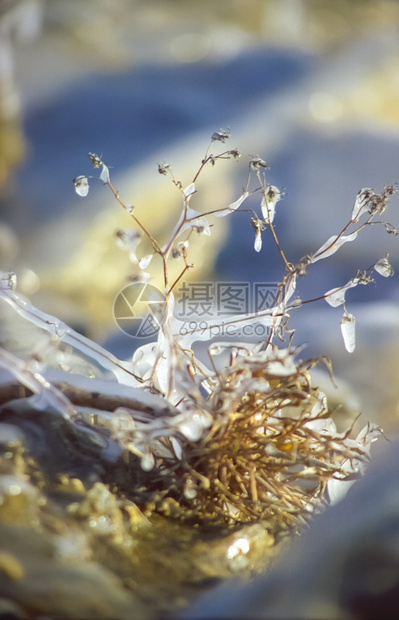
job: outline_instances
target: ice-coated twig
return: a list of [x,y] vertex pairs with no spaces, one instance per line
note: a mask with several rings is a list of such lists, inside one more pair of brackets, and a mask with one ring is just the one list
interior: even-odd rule
[[60,320],[38,309],[31,303],[17,294],[12,287],[7,286],[8,275],[0,272],[0,277],[2,284],[0,291],[0,299],[7,303],[21,316],[36,326],[45,330],[63,342],[70,345],[75,349],[90,358],[101,366],[113,372],[118,382],[136,387],[140,385],[140,382],[131,369],[131,363],[120,360],[96,343],[75,331]]
[[70,401],[62,392],[49,382],[40,374],[37,361],[33,359],[26,361],[20,359],[11,353],[0,348],[0,366],[10,372],[20,383],[33,392],[32,403],[35,408],[42,410],[49,408],[53,409],[69,420],[73,418],[75,414],[74,408]]

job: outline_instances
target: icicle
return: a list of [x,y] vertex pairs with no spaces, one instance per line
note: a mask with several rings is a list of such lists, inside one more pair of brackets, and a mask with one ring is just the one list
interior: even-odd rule
[[35,360],[27,361],[23,361],[11,353],[0,348],[0,366],[12,373],[19,382],[34,393],[34,397],[31,400],[33,406],[38,409],[43,410],[49,408],[55,410],[65,418],[70,419],[75,415],[75,411],[72,405],[66,396],[59,390],[50,383],[39,373],[37,368],[38,364]]
[[346,350],[351,353],[355,350],[355,317],[351,314],[345,311],[341,321],[341,330]]

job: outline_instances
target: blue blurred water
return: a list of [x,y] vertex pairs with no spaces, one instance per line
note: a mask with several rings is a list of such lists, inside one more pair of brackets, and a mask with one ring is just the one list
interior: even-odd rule
[[147,64],[122,72],[101,74],[82,79],[50,101],[43,101],[41,106],[26,110],[24,128],[30,147],[30,155],[16,175],[15,190],[15,207],[9,214],[9,218],[18,231],[24,231],[46,219],[56,217],[71,201],[71,180],[76,174],[77,167],[88,151],[102,153],[119,173],[156,151],[196,131],[204,129],[204,146],[209,138],[209,129],[236,125],[250,103],[257,97],[270,97],[283,88],[300,80],[310,71],[315,59],[309,55],[265,48],[252,50],[226,61],[205,61],[193,64],[163,65]]

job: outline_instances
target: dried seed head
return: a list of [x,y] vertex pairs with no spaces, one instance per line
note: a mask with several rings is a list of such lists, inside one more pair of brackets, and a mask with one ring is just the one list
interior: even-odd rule
[[386,185],[381,193],[372,195],[368,202],[369,206],[368,210],[371,215],[376,213],[381,214],[385,212],[387,208],[390,197],[395,194],[397,190],[394,185]]
[[221,129],[217,132],[214,132],[211,137],[212,142],[215,141],[219,141],[223,143],[225,143],[226,140],[230,138],[231,133],[230,128],[225,128],[227,129]]
[[170,170],[170,165],[166,163],[161,163],[163,164],[158,164],[158,173],[162,175],[167,175],[169,170]]
[[235,159],[239,159],[241,156],[241,152],[236,148],[229,151],[229,154]]
[[89,153],[89,157],[93,166],[95,169],[99,168],[102,164],[103,163],[101,159],[102,158],[97,155],[92,153]]
[[266,162],[258,156],[253,156],[253,157],[250,161],[250,168],[257,171],[261,168],[268,170],[270,169]]

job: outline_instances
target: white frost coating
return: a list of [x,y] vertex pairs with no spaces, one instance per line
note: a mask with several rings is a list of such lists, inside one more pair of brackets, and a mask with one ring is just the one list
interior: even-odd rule
[[249,195],[249,192],[246,191],[241,195],[239,199],[227,206],[229,207],[217,211],[213,214],[217,217],[223,217],[228,215],[237,210]]
[[346,350],[351,353],[355,350],[355,344],[356,346],[355,337],[355,318],[351,313],[344,312],[341,322],[341,330]]
[[132,371],[130,362],[123,362],[94,342],[78,333],[58,319],[37,309],[28,301],[18,296],[15,292],[10,289],[0,289],[0,298],[6,302],[21,316],[35,325],[43,329],[82,353],[101,366],[108,369],[114,373],[118,382],[128,385],[136,387],[140,386]]
[[0,348],[0,366],[12,373],[19,382],[34,393],[34,395],[31,400],[33,406],[40,410],[50,408],[55,410],[67,419],[71,419],[75,413],[73,406],[63,393],[48,382],[38,371],[38,363],[33,360],[29,362],[24,361],[15,356],[11,353]]
[[327,258],[336,252],[343,244],[347,242],[352,241],[357,237],[357,231],[349,235],[345,236],[335,235],[329,238],[319,249],[319,250],[312,255],[312,263],[314,263],[321,259]]

